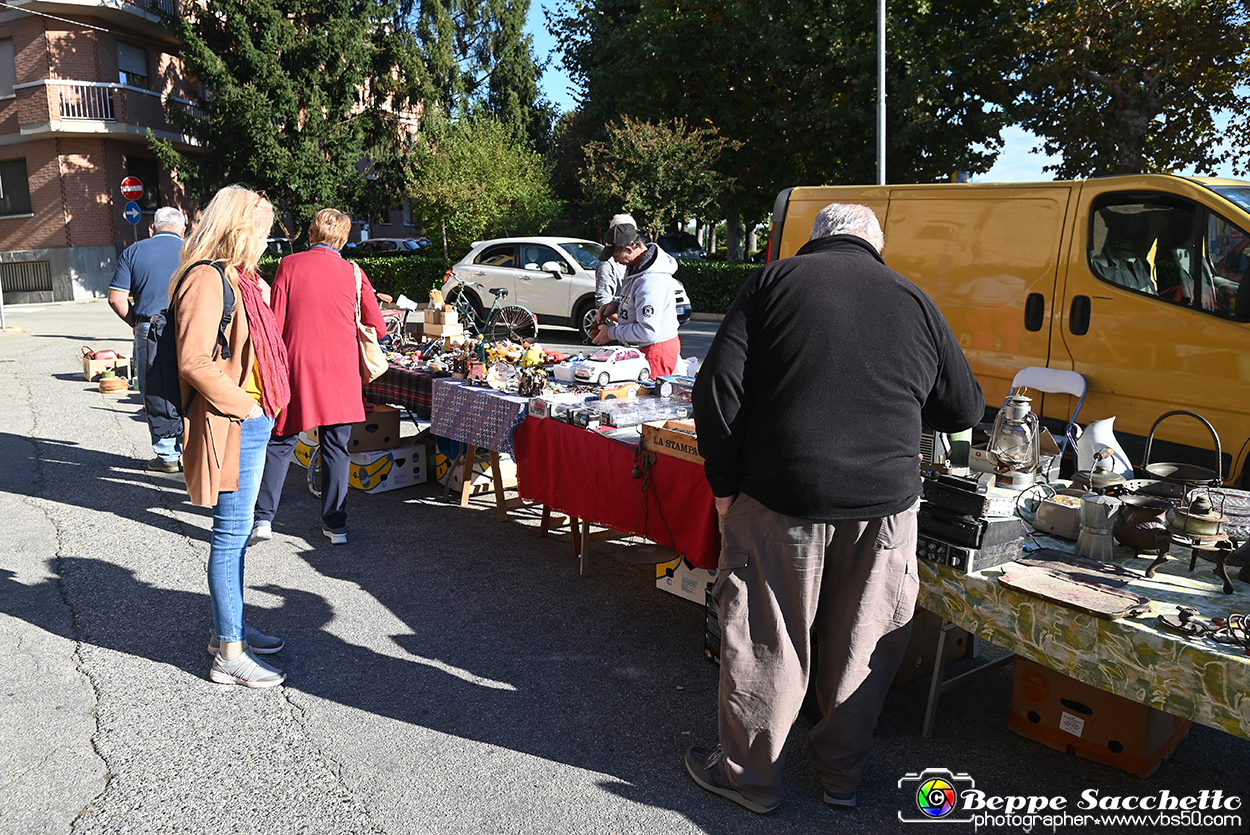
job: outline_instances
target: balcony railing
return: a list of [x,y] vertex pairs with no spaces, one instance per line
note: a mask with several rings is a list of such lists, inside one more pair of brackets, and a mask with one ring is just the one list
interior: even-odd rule
[[120,83],[48,79],[40,81],[14,85],[15,91],[44,87],[47,91],[50,116],[61,121],[123,122],[158,127],[169,126],[166,109],[172,102],[197,119],[204,119],[204,114],[192,101]]
[[60,116],[62,120],[78,120],[115,121],[113,106],[113,87],[94,83],[55,82],[55,89],[59,102]]

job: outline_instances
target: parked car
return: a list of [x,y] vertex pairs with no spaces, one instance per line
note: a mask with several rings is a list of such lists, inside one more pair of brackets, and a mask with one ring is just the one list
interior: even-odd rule
[[[463,291],[479,312],[489,308],[491,299],[488,288],[504,288],[508,291],[507,302],[524,306],[534,313],[542,325],[556,325],[577,328],[588,341],[596,323],[595,284],[594,272],[603,245],[588,240],[556,237],[528,237],[487,240],[474,243],[469,253],[451,268],[442,288],[443,298],[448,299]],[[678,281],[675,293],[679,324],[689,320],[691,307],[685,288]],[[458,278],[466,282],[464,288],[458,288]]]
[[356,244],[352,251],[355,255],[392,255],[409,254],[419,251],[429,245],[430,241],[426,238],[370,238]]
[[293,241],[288,238],[275,238],[271,237],[267,239],[265,254],[279,257],[292,254],[294,250]]
[[613,382],[635,381],[644,382],[650,378],[650,370],[648,362],[637,348],[625,346],[601,348],[585,360],[577,364],[574,369],[574,379],[580,383],[594,383],[604,387]]
[[659,236],[656,242],[663,249],[676,259],[683,260],[700,260],[706,258],[706,251],[695,236],[688,233],[670,233]]

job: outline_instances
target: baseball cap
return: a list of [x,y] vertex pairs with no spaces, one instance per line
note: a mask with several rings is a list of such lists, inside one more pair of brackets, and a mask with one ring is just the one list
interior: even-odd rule
[[620,223],[609,228],[608,232],[603,242],[604,247],[599,256],[599,261],[606,261],[613,257],[618,247],[628,245],[639,238],[637,228],[633,223]]

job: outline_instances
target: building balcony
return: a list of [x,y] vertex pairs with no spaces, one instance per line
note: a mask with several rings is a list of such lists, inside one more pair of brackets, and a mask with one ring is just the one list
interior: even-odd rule
[[168,43],[175,43],[173,36],[162,24],[156,9],[176,14],[182,3],[178,0],[6,0],[6,7],[60,16],[89,15],[154,39]]
[[167,119],[167,109],[173,105],[198,119],[205,116],[193,101],[118,83],[48,79],[14,86],[15,98],[0,102],[0,145],[53,137],[109,135],[119,140],[145,143],[148,129],[157,137],[184,148],[199,146],[198,140],[186,136]]

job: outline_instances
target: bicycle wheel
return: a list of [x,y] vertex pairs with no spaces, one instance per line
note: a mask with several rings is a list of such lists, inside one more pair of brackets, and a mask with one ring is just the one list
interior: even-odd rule
[[508,305],[498,309],[492,316],[486,328],[490,339],[497,340],[507,339],[517,342],[527,339],[536,339],[538,325],[536,317],[527,309],[518,305]]

